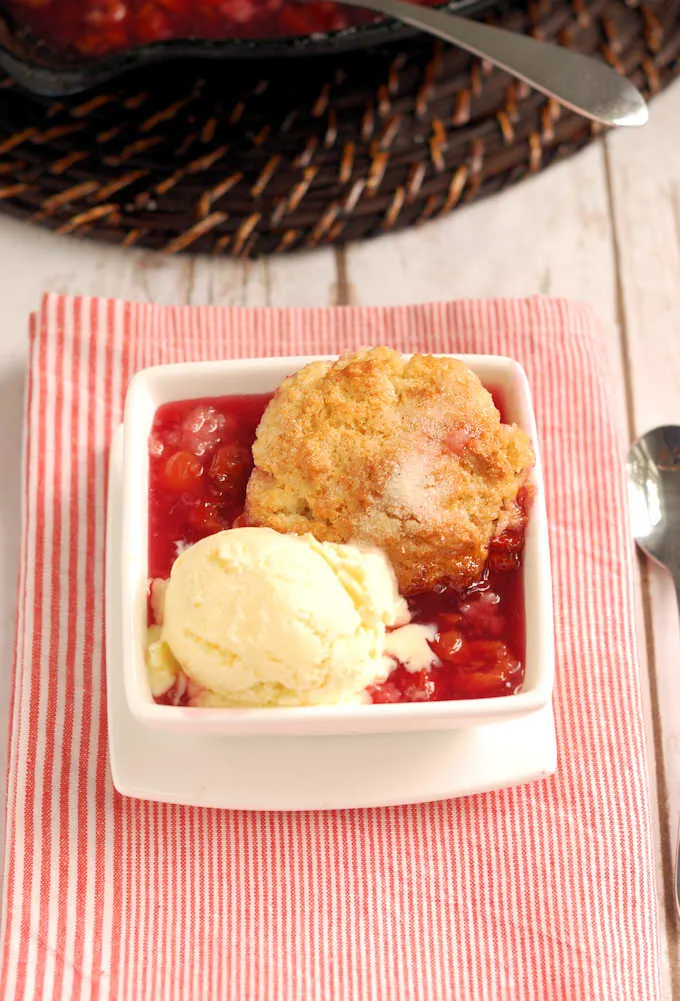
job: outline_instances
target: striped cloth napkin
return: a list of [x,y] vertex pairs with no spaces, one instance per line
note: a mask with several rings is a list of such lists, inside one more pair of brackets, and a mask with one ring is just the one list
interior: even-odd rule
[[[651,1001],[659,998],[658,951],[649,810],[632,611],[631,556],[625,528],[621,442],[610,414],[594,319],[586,308],[556,301],[472,302],[395,308],[280,311],[180,308],[47,296],[34,323],[28,384],[25,498],[8,783],[6,867],[0,969],[0,998],[139,1001]],[[333,351],[382,342],[407,350],[506,353],[525,365],[533,388],[546,468],[555,582],[559,772],[548,780],[491,794],[412,807],[302,814],[263,814],[178,807],[125,799],[114,791],[107,764],[104,645],[104,540],[108,447],[119,420],[127,383],[134,370],[161,362]]]

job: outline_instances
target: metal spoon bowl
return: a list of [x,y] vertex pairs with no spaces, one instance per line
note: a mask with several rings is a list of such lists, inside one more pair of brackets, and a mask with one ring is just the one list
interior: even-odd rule
[[633,535],[640,548],[651,558],[669,570],[673,578],[680,604],[680,426],[665,426],[654,429],[643,436],[629,449],[627,468],[629,484],[630,512]]
[[[680,610],[680,426],[663,426],[650,431],[633,444],[629,450],[627,466],[631,523],[633,535],[637,544],[646,555],[669,571],[673,580]],[[679,839],[675,861],[675,895],[676,909],[680,914],[680,843]]]
[[593,120],[612,126],[642,126],[648,121],[648,108],[642,96],[633,84],[602,60],[524,35],[462,17],[399,0],[339,0],[345,5],[372,10],[459,46],[465,50],[496,65],[573,110]]

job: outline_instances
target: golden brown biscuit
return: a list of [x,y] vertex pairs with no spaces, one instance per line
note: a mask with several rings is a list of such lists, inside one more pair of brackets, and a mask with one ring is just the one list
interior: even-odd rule
[[515,499],[534,461],[530,440],[519,427],[504,425],[490,395],[467,367],[455,359],[418,355],[408,359],[384,346],[343,357],[334,363],[316,361],[284,381],[262,416],[253,450],[255,466],[247,488],[246,517],[249,524],[268,526],[285,533],[311,533],[322,541],[368,543],[384,549],[393,564],[403,594],[412,594],[446,581],[462,588],[482,574],[490,540],[504,529],[516,513]]

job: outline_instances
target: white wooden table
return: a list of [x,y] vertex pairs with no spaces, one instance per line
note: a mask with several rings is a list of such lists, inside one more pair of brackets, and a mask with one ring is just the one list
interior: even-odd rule
[[[0,421],[2,468],[0,488],[0,782],[3,787],[20,517],[19,493],[23,389],[27,349],[27,317],[47,291],[121,297],[167,303],[294,306],[336,304],[387,304],[477,296],[563,295],[591,302],[605,325],[610,364],[612,397],[631,438],[654,425],[680,421],[680,83],[653,103],[651,122],[644,131],[618,132],[569,161],[497,197],[416,230],[340,251],[327,250],[304,256],[254,263],[158,256],[59,237],[0,217]],[[640,572],[639,630],[643,667],[641,680],[647,715],[650,780],[654,794],[665,1001],[680,998],[680,925],[675,920],[671,890],[674,846],[680,814],[680,633],[671,584],[663,573],[645,565]]]

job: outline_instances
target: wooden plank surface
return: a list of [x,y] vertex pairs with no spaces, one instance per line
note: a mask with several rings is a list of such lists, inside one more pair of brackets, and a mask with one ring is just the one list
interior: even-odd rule
[[[550,294],[590,301],[601,317],[613,405],[631,433],[678,418],[680,387],[680,148],[676,130],[680,114],[680,84],[654,103],[650,125],[642,132],[617,132],[573,159],[501,195],[419,229],[391,236],[348,249],[254,263],[209,259],[171,258],[66,239],[0,217],[0,257],[3,297],[3,334],[0,338],[0,425],[4,431],[3,476],[0,480],[0,681],[6,693],[10,684],[17,550],[20,527],[19,495],[23,384],[26,359],[26,318],[45,290],[112,296],[167,303],[294,306],[299,305],[400,303],[471,296]],[[680,813],[680,636],[672,591],[663,574],[644,567],[640,592],[642,653],[650,655],[648,673],[643,676],[653,790],[659,782],[657,830],[659,870],[666,883],[661,892],[664,999],[680,998],[679,930],[673,915],[669,890],[672,842]],[[0,788],[3,792],[7,698],[0,701]]]

